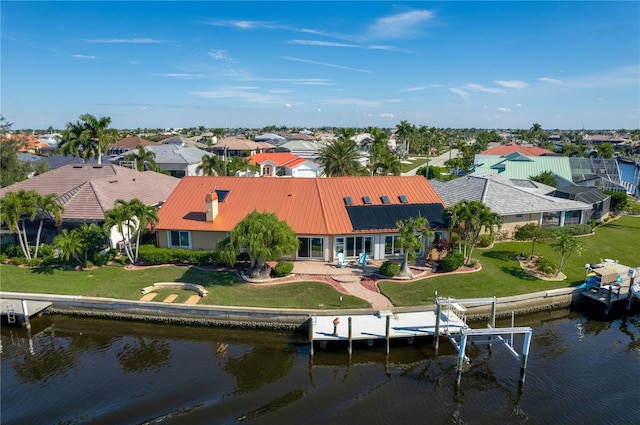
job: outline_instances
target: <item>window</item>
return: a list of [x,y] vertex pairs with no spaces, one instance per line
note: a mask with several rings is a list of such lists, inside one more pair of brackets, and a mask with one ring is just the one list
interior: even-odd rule
[[348,196],[343,198],[344,200],[345,205],[352,205],[353,203],[352,199],[350,199],[352,198]]
[[398,236],[392,235],[394,236],[385,236],[385,256],[397,255],[401,254],[401,251],[400,246],[397,242],[397,240]]
[[357,257],[361,252],[365,252],[369,256],[373,257],[373,236],[357,236],[353,237],[336,237],[334,243],[335,254],[343,252],[346,257]]
[[383,204],[390,204],[390,200],[388,196],[387,195],[383,195],[382,197],[381,195],[381,200]]
[[560,222],[560,212],[546,212],[542,214],[542,227],[548,227],[559,226]]
[[366,203],[367,205],[372,203],[371,198],[369,196],[365,196],[362,198],[365,205]]
[[190,249],[190,235],[188,231],[170,231],[170,247],[175,248],[183,248]]
[[571,211],[566,211],[565,214],[564,226],[573,225],[580,224],[581,217],[582,215],[582,211],[578,210],[575,210]]
[[408,200],[406,196],[404,195],[399,195],[398,197],[401,203],[408,203]]
[[299,237],[298,239],[300,243],[298,251],[298,258],[311,258],[324,259],[324,239],[320,237]]

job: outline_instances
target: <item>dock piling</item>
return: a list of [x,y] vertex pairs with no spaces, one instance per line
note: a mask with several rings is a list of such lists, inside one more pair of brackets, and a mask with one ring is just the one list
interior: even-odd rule
[[348,350],[350,357],[352,353],[352,317],[348,317]]
[[523,350],[521,357],[521,366],[519,382],[521,385],[524,384],[528,359],[530,344],[532,333],[528,332],[524,334]]
[[386,323],[385,340],[386,338],[385,345],[385,351],[387,355],[389,354],[390,342],[390,315],[386,315]]
[[440,302],[437,302],[436,316],[435,320],[434,339],[433,345],[437,353],[437,350],[439,346],[440,324],[440,320],[442,312],[442,306]]
[[458,352],[458,356],[457,360],[456,367],[455,386],[459,386],[461,379],[462,369],[465,358],[466,345],[467,341],[467,337],[466,333],[462,332],[461,337],[460,346]]
[[25,323],[25,327],[28,329],[32,328],[31,327],[28,310],[27,305],[27,301],[23,299],[24,300],[21,300],[23,311],[24,319]]
[[310,343],[310,356],[313,356],[314,352],[313,339],[314,332],[313,327],[313,320],[310,316],[309,321],[309,336],[308,336]]

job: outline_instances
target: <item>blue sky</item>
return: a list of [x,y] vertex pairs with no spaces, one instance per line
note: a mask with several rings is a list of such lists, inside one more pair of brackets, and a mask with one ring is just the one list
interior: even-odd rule
[[393,127],[402,120],[418,125],[458,128],[529,128],[536,122],[546,129],[627,129],[640,127],[640,2],[415,2],[304,2],[244,2],[23,2],[1,1],[1,113],[15,128],[61,128],[84,113],[112,117],[112,128],[229,127],[297,126]]

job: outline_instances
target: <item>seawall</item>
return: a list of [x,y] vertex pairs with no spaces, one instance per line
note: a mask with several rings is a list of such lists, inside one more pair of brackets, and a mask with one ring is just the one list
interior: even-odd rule
[[[347,309],[333,310],[287,309],[172,304],[93,297],[9,292],[0,292],[0,298],[41,301],[47,301],[53,303],[44,314],[62,314],[72,316],[178,324],[248,328],[283,329],[297,329],[305,325],[308,319],[313,316],[326,316],[355,314],[374,314],[378,311],[374,309]],[[497,298],[496,317],[508,317],[513,312],[520,314],[560,308],[585,301],[583,297],[576,288],[565,288],[501,298]],[[490,317],[491,305],[469,306],[466,314],[469,320],[484,320]],[[403,312],[435,310],[435,304],[419,306],[387,308],[393,312]]]

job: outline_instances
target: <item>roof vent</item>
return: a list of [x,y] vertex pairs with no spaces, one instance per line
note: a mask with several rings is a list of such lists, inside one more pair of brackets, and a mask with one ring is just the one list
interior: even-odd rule
[[385,204],[390,204],[390,200],[388,196],[386,195],[382,195],[381,198],[380,198],[384,205]]

